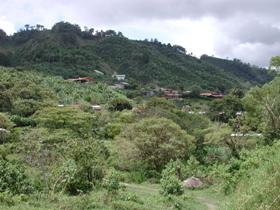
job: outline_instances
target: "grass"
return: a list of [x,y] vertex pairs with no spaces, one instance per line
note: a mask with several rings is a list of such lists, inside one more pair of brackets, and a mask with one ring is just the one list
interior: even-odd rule
[[76,196],[68,196],[64,194],[46,195],[42,194],[33,196],[24,202],[16,198],[15,205],[9,207],[2,204],[0,204],[0,210],[75,210],[116,210],[163,210],[161,209],[170,210],[176,209],[189,210],[213,210],[218,209],[218,205],[224,198],[212,188],[197,190],[185,190],[184,194],[180,196],[173,196],[165,197],[160,194],[160,186],[157,184],[144,183],[140,184],[123,183],[124,187],[124,191],[121,191],[117,194],[109,194],[104,190],[97,191],[86,195]]

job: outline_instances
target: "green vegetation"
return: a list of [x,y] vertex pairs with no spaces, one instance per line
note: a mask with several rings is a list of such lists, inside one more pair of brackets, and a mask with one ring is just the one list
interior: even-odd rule
[[[200,59],[194,57],[187,53],[183,47],[176,45],[164,44],[156,40],[146,41],[141,41],[129,40],[120,33],[112,30],[102,31],[95,31],[87,28],[83,31],[78,25],[72,24],[65,22],[58,22],[51,29],[47,29],[40,25],[33,26],[27,25],[21,30],[11,36],[7,36],[4,32],[1,33],[0,46],[0,65],[9,66],[22,66],[57,75],[63,76],[64,78],[84,76],[90,76],[94,78],[98,81],[112,82],[112,76],[115,72],[126,75],[133,90],[137,85],[151,87],[158,85],[164,87],[189,90],[196,89],[200,89],[224,92],[236,87],[241,87],[247,89],[253,85],[262,84],[272,79],[264,69],[245,64],[237,60],[231,61],[204,56]],[[97,74],[93,71],[97,69],[106,75]]]
[[[265,71],[237,61],[229,61],[206,56],[198,59],[185,54],[185,49],[179,46],[164,45],[156,41],[132,41],[111,30],[93,33],[93,29],[81,30],[79,26],[66,23],[57,23],[50,31],[39,25],[34,29],[27,25],[25,29],[9,37],[0,30],[0,45],[3,49],[0,54],[0,61],[2,65],[18,67],[0,67],[0,209],[55,209],[80,210],[99,209],[108,210],[215,209],[277,209],[280,204],[279,191],[280,148],[279,144],[280,132],[279,107],[280,81],[279,77],[261,87],[253,87],[247,93],[243,90],[253,85],[261,84],[271,79]],[[151,97],[145,94],[154,84],[181,89],[183,97],[177,100],[154,96],[163,96],[164,91],[159,91]],[[114,71],[128,75],[131,83],[127,89],[120,91],[107,86],[115,80],[110,77]],[[203,97],[198,94],[204,89],[228,93],[218,99]],[[94,75],[97,80],[84,83],[62,79],[71,76],[89,76]],[[106,74],[102,76],[93,73],[92,69],[98,69]],[[192,92],[182,91],[186,88],[191,88]]]

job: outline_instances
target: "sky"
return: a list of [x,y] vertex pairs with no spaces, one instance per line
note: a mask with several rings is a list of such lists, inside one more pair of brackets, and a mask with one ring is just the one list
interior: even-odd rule
[[155,38],[164,43],[178,44],[186,48],[188,53],[192,53],[198,57],[203,54],[207,54],[229,59],[237,58],[255,65],[264,66],[268,66],[271,56],[280,55],[280,0],[102,0],[0,0],[0,27],[9,34],[16,32],[26,24],[34,25],[39,23],[50,29],[54,23],[61,21],[66,21],[84,26],[92,27],[97,30],[101,30],[112,29],[123,32],[126,37],[139,40]]

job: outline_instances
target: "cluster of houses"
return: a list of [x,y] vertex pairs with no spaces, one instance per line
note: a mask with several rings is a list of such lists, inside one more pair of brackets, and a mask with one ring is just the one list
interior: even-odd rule
[[[192,93],[191,91],[187,91],[180,93],[179,91],[171,89],[164,88],[160,88],[160,91],[163,92],[163,96],[167,99],[174,99],[179,100],[181,99],[183,95],[187,95]],[[224,96],[224,94],[213,92],[202,92],[201,94],[200,92],[200,97],[212,98],[213,99],[223,98]]]

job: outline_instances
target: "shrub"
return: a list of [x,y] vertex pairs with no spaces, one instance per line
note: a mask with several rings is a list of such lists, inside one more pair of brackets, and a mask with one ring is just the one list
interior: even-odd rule
[[109,110],[112,111],[121,111],[126,110],[124,109],[131,110],[133,108],[129,100],[121,98],[116,98],[118,99],[112,99],[114,100],[110,101],[109,106]]
[[99,185],[104,177],[103,163],[108,157],[108,152],[106,148],[99,142],[93,139],[86,139],[84,140],[80,139],[76,139],[69,143],[69,147],[67,153],[69,158],[58,171],[54,175],[55,180],[53,180],[53,191],[63,191],[68,193],[72,195],[76,195],[80,193],[84,193],[92,190],[94,186]]
[[0,114],[0,128],[8,129],[8,130],[12,128],[13,126],[13,124],[5,114],[1,113]]
[[118,123],[109,123],[105,128],[104,133],[104,137],[107,139],[114,139],[115,136],[119,135],[122,129],[122,125]]
[[139,165],[147,171],[155,171],[160,172],[167,163],[172,159],[183,159],[189,157],[193,150],[194,146],[192,142],[193,138],[184,131],[176,124],[170,120],[162,118],[149,118],[141,120],[137,123],[131,124],[125,129],[117,139],[116,144],[118,156],[118,166],[124,169],[139,170]]
[[14,103],[12,111],[13,114],[25,117],[31,116],[33,114],[39,109],[40,105],[40,103],[32,99],[25,99],[23,100],[18,100],[15,102]]
[[118,175],[116,173],[112,172],[109,174],[105,177],[104,176],[103,183],[103,187],[105,187],[106,188],[108,192],[115,192],[119,190],[120,189],[120,185]]
[[160,181],[162,192],[165,195],[170,195],[168,194],[176,195],[180,195],[184,192],[183,191],[182,185],[179,179],[174,175],[172,175],[164,174],[161,180]]
[[12,117],[11,115],[11,121],[15,123],[17,127],[21,127],[28,126],[34,127],[36,126],[36,122],[33,118],[23,117],[17,115],[13,115]]
[[162,172],[162,177],[160,181],[161,189],[162,189],[161,193],[165,195],[180,195],[183,193],[183,189],[181,181],[179,179],[180,174],[179,173],[180,169],[177,161],[170,161]]
[[32,192],[33,188],[31,183],[28,178],[25,174],[24,172],[24,168],[19,164],[15,162],[10,162],[6,160],[2,159],[0,159],[0,187],[0,192],[9,192],[14,195],[19,194],[27,194]]
[[0,144],[5,143],[10,140],[12,136],[11,131],[11,130],[13,126],[13,124],[8,118],[5,114],[0,113],[0,129],[1,127],[0,134]]

